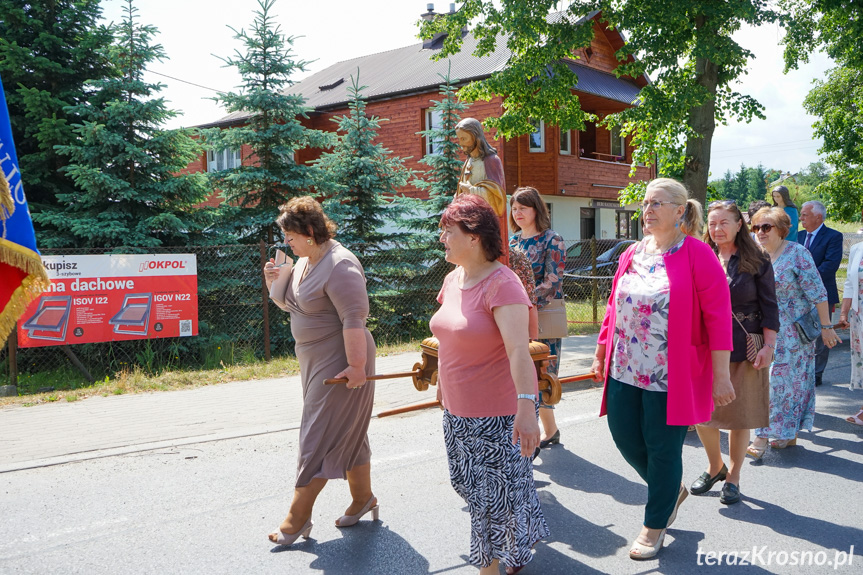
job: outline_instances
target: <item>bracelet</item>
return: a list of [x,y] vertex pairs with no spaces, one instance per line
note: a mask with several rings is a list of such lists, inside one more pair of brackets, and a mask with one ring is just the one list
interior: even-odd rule
[[536,397],[535,394],[518,394],[517,397],[518,400],[523,399],[528,399],[534,402],[536,401]]
[[775,350],[775,345],[767,344],[765,343],[764,345],[769,348]]
[[823,330],[828,329],[833,329],[834,326],[831,324],[827,324],[829,325],[821,325],[821,329]]

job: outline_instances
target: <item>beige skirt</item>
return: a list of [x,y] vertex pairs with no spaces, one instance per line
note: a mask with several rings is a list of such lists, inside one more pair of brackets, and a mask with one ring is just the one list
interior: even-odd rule
[[730,363],[730,376],[736,397],[729,405],[716,407],[709,422],[702,424],[707,427],[727,430],[746,429],[752,429],[769,426],[769,367],[759,370],[754,369],[751,363],[747,361]]

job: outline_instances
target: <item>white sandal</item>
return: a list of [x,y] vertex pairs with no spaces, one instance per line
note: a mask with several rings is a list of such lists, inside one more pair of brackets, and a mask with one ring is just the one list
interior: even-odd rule
[[863,426],[863,409],[861,409],[856,415],[850,416],[846,418],[846,421],[855,425]]

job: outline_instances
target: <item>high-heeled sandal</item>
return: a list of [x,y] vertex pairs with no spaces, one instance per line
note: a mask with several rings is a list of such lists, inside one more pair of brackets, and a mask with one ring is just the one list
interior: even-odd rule
[[335,521],[335,525],[340,528],[345,527],[349,527],[357,524],[364,515],[371,511],[374,522],[379,519],[379,506],[375,497],[373,495],[370,499],[358,513],[354,515],[344,515]]
[[789,440],[775,440],[770,442],[770,446],[775,449],[785,449],[786,447],[793,446],[797,445],[797,437]]
[[863,407],[857,414],[847,417],[846,420],[848,422],[858,426],[863,426]]
[[765,438],[765,442],[763,446],[756,445],[756,442],[751,443],[747,448],[746,454],[756,459],[761,459],[763,456],[769,443]]
[[278,545],[291,546],[301,535],[304,539],[308,539],[313,526],[311,518],[300,528],[300,530],[293,534],[287,534],[278,529],[270,535],[276,535],[276,539],[268,539],[273,543]]
[[640,543],[636,540],[633,544],[629,552],[630,558],[636,560],[644,560],[652,558],[656,556],[662,547],[667,528],[661,531],[656,543],[652,546],[647,546]]

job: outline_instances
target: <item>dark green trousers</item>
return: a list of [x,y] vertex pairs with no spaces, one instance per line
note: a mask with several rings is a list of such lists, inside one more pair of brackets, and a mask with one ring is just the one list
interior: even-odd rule
[[682,448],[687,432],[687,426],[667,425],[667,393],[647,391],[632,385],[628,385],[609,377],[607,384],[607,396],[606,400],[608,424],[615,444],[624,458],[648,485],[648,497],[644,517],[644,526],[653,529],[665,528],[678,497],[682,478]]

